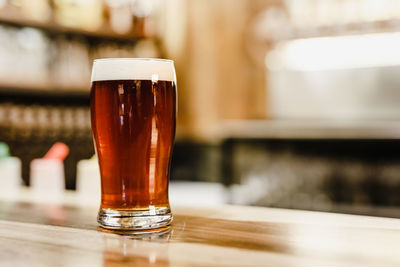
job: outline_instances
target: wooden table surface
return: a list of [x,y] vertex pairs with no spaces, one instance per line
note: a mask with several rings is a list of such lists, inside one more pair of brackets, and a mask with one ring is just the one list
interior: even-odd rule
[[16,201],[0,201],[0,266],[190,266],[342,266],[400,266],[400,220],[383,218],[264,208],[231,206],[203,208],[197,207],[173,207],[174,221],[171,227],[164,232],[156,234],[133,235],[128,233],[117,234],[103,231],[96,226],[96,209],[91,207],[83,207],[66,204],[45,204]]

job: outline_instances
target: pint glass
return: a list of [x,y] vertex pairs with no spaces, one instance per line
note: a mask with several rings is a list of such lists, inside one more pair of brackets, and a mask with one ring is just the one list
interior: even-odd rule
[[172,220],[168,196],[169,169],[175,132],[176,114],[176,79],[173,61],[160,59],[120,58],[97,59],[93,62],[91,93],[91,122],[95,146],[99,164],[101,177],[101,204],[97,219],[100,226],[111,229],[138,230],[154,229],[169,225]]

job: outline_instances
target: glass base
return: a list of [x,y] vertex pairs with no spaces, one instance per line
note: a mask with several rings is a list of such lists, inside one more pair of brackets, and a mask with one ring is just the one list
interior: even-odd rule
[[151,206],[149,210],[124,210],[108,209],[100,208],[98,215],[97,220],[101,227],[108,229],[119,230],[144,230],[155,229],[165,227],[169,225],[172,221],[172,215],[169,207],[155,207]]

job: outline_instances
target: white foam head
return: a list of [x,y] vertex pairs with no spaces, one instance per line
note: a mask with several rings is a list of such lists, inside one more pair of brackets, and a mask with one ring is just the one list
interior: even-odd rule
[[92,71],[91,81],[122,80],[152,80],[175,81],[176,79],[173,60],[150,58],[107,58],[105,59],[98,59],[94,60]]

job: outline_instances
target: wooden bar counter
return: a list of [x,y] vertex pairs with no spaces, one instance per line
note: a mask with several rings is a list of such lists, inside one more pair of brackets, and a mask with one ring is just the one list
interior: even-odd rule
[[265,208],[232,206],[210,207],[187,207],[173,206],[174,221],[171,227],[159,233],[135,235],[131,233],[114,233],[98,228],[96,221],[96,208],[69,203],[45,204],[20,199],[20,200],[0,200],[0,266],[276,266],[400,266],[400,220],[384,218]]

